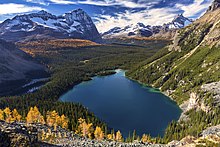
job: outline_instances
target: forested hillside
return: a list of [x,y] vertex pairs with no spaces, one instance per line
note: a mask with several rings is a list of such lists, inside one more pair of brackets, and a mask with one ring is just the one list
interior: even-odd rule
[[220,124],[220,117],[219,88],[218,84],[220,81],[220,72],[219,68],[220,64],[220,13],[219,2],[215,1],[208,11],[199,19],[183,29],[178,31],[172,44],[160,51],[151,58],[138,65],[135,69],[128,71],[127,75],[133,79],[160,89],[166,94],[179,104],[183,111],[182,115],[179,122],[173,122],[168,128],[165,137],[166,140],[180,139],[187,135],[199,136],[202,130],[209,126]]

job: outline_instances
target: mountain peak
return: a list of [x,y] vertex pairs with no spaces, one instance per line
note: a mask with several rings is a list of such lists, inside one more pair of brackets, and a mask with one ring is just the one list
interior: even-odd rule
[[37,12],[37,14],[48,14],[48,12],[44,10],[40,10],[42,11]]
[[214,0],[212,4],[209,8],[208,11],[213,11],[219,8],[220,8],[220,0]]
[[50,13],[44,10],[34,13],[18,15],[11,19],[0,24],[0,38],[6,39],[7,40],[14,41],[20,40],[21,37],[13,37],[13,35],[18,36],[23,36],[23,38],[31,38],[37,36],[49,37],[62,38],[71,38],[86,39],[90,40],[97,41],[101,40],[101,37],[95,25],[90,17],[86,12],[81,9],[77,9],[70,12],[57,16]]

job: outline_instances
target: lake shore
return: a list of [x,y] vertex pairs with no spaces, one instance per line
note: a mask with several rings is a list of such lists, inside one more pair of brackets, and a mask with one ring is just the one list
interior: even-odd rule
[[[158,90],[153,88],[149,86],[144,86],[136,81],[128,79],[125,75],[125,71],[121,69],[115,70],[116,74],[112,74],[107,76],[93,76],[90,81],[83,81],[76,85],[71,89],[67,92],[62,95],[59,100],[65,102],[69,102],[80,103],[86,107],[92,112],[99,118],[103,120],[112,128],[118,129],[125,133],[122,128],[127,125],[123,124],[117,121],[122,119],[123,122],[128,122],[129,119],[132,124],[131,120],[142,120],[144,124],[136,124],[132,127],[130,126],[129,132],[133,132],[132,128],[136,128],[138,126],[143,128],[139,128],[139,131],[144,132],[140,134],[142,135],[145,131],[143,131],[150,128],[154,133],[152,136],[157,136],[158,134],[154,132],[160,131],[160,135],[163,136],[164,131],[168,123],[175,119],[176,121],[180,115],[180,110],[178,106],[172,101]],[[163,124],[161,129],[159,126],[155,128],[155,122],[150,124],[146,125],[149,120],[150,117],[153,122],[154,120],[158,123],[157,125]],[[154,111],[153,116],[151,116],[151,112],[149,117],[147,111]],[[124,117],[135,117],[133,119],[127,118],[123,121],[122,115]],[[166,113],[162,117],[158,115],[162,113]],[[121,124],[122,129],[118,126],[115,124]],[[130,115],[126,116],[128,111]],[[128,135],[128,132],[123,134]],[[110,122],[114,120],[117,122]],[[158,109],[159,106],[162,109]],[[118,113],[114,113],[115,110]],[[159,121],[156,119],[162,119]],[[145,132],[149,133],[149,130]],[[121,114],[118,116],[116,115]],[[135,111],[138,110],[138,112]]]

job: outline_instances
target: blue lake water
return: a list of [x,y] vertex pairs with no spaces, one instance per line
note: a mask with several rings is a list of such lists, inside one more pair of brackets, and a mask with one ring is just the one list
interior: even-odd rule
[[90,111],[94,112],[96,116],[103,120],[107,123],[109,127],[114,128],[114,130],[120,130],[124,136],[128,136],[130,131],[132,135],[133,130],[136,130],[137,134],[141,136],[144,133],[149,134],[154,137],[159,135],[163,136],[165,129],[169,123],[173,120],[177,120],[180,116],[181,112],[180,108],[166,96],[157,90],[150,87],[147,87],[140,84],[125,77],[125,72],[122,70],[115,70],[118,72],[116,74],[107,76],[98,76],[94,77],[91,81],[83,82],[77,85],[72,89],[60,97],[60,101],[71,102],[75,102],[80,103],[87,107]]

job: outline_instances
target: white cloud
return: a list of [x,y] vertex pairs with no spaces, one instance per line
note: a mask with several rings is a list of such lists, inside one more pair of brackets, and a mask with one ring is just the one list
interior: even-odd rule
[[47,5],[51,2],[55,4],[85,4],[89,5],[104,6],[120,6],[130,8],[145,8],[149,7],[154,4],[159,3],[157,2],[161,0],[156,0],[153,2],[148,2],[141,0],[140,0],[137,2],[133,2],[133,0],[73,0],[48,0],[48,3],[43,0],[25,0],[26,2],[39,3],[37,4]]
[[190,5],[176,4],[176,8],[184,11],[183,15],[186,17],[192,17],[200,13],[202,15],[209,6],[211,5],[212,1],[210,0],[206,2],[203,0],[193,0],[195,1],[191,4]]
[[49,5],[49,3],[44,1],[45,0],[24,0],[27,2],[36,3],[42,5]]
[[0,4],[0,14],[2,15],[9,14],[22,13],[41,10],[43,9],[40,7],[34,7],[34,6],[32,7],[21,4],[9,3],[7,4]]
[[[115,15],[117,16],[105,15],[99,15],[95,16],[96,24],[99,31],[102,32],[108,31],[108,30],[117,26],[120,27],[124,27],[131,24],[136,24],[139,22],[143,23],[146,25],[162,25],[162,24],[170,22],[176,15],[182,11],[184,16],[187,17],[197,17],[203,14],[207,8],[211,5],[212,0],[207,1],[205,0],[194,0],[192,4],[187,5],[179,4],[178,3],[173,7],[168,7],[158,8],[148,9],[137,12],[133,12],[128,10],[124,13],[119,13]],[[131,5],[131,7],[137,7],[139,6]],[[121,0],[114,0],[119,2],[123,0]],[[140,1],[144,1],[142,0],[138,0],[140,5]]]
[[52,2],[56,4],[76,4],[76,2],[74,2],[66,0],[50,0],[50,2]]
[[78,1],[75,3],[82,4],[94,5],[99,6],[120,6],[130,8],[147,8],[153,5],[154,4],[158,3],[158,1],[152,2],[148,2],[140,0],[137,2],[133,2],[133,0],[100,0],[96,1],[92,0],[88,0],[84,1]]
[[170,22],[176,15],[177,10],[176,9],[168,8],[158,8],[156,9],[144,10],[137,12],[128,11],[128,10],[123,13],[119,13],[115,15],[117,16],[103,15],[98,15],[94,18],[97,20],[96,23],[97,29],[98,27],[99,32],[103,32],[108,31],[108,30],[117,26],[118,27],[123,27],[132,24],[136,24],[139,22],[143,23],[146,25],[161,25],[167,22]]

